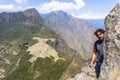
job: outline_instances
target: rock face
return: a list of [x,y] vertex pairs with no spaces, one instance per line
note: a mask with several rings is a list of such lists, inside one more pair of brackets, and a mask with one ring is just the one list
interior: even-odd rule
[[103,67],[101,74],[101,80],[120,80],[120,3],[118,3],[114,8],[108,15],[105,20],[106,33],[105,38],[105,57]]

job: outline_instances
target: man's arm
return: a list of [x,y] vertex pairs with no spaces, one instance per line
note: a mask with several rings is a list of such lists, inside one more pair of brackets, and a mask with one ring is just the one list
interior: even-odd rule
[[92,60],[89,66],[92,67],[94,66],[94,62],[96,58],[96,52],[93,52],[92,56]]

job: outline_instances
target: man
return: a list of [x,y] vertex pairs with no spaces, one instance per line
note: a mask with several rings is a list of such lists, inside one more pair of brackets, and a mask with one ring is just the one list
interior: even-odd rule
[[92,67],[94,66],[94,62],[96,61],[95,70],[96,74],[96,78],[99,78],[100,73],[100,69],[103,61],[104,56],[103,55],[103,47],[104,35],[105,31],[103,29],[99,29],[97,30],[96,30],[94,34],[95,34],[98,39],[94,44],[93,51],[92,58],[91,62],[89,66]]

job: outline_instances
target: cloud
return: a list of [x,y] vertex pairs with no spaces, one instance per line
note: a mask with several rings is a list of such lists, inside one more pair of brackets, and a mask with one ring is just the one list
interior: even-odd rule
[[72,15],[78,18],[85,19],[104,19],[107,14],[105,13],[96,13],[88,12],[88,13],[77,15]]
[[5,11],[10,12],[14,12],[21,11],[25,9],[27,9],[20,6],[16,6],[12,4],[7,4],[9,5],[0,5],[0,12],[4,12]]
[[14,8],[14,5],[10,4],[6,5],[0,5],[0,10],[9,10]]
[[16,11],[14,12],[18,11],[22,11],[26,9],[28,9],[20,6],[15,6],[13,9],[13,11]]
[[85,6],[85,2],[82,0],[74,0],[74,3],[70,2],[61,2],[57,0],[53,0],[50,2],[46,2],[38,5],[40,6],[36,7],[39,11],[39,12],[44,13],[46,13],[57,10],[66,10],[64,11],[73,10],[78,10]]
[[16,3],[21,4],[25,3],[27,0],[15,0]]

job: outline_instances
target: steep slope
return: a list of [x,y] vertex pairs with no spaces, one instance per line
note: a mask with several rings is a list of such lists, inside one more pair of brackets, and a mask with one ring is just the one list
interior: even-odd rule
[[54,11],[56,12],[52,12],[44,16],[44,26],[45,24],[48,28],[49,27],[62,37],[70,47],[78,51],[84,58],[85,59],[87,59],[91,57],[92,49],[92,45],[95,40],[95,36],[93,34],[96,29],[89,24],[83,20],[81,20],[70,15],[62,11]]
[[[76,74],[77,73],[72,74],[73,71],[76,71],[75,72],[83,66],[85,65],[85,64],[81,56],[82,55],[78,55],[80,61],[77,61],[76,64],[80,66],[76,69],[68,70],[72,73],[66,71],[68,69],[69,65],[74,66],[75,64],[71,64],[77,60],[72,60],[77,58],[73,56],[76,54],[80,54],[78,52],[69,47],[63,39],[53,31],[51,29],[44,26],[43,25],[42,19],[38,12],[34,9],[30,9],[28,10],[21,12],[11,13],[7,13],[5,12],[0,14],[0,38],[1,36],[0,45],[0,78],[4,78],[1,80],[57,80],[61,78],[67,78],[63,76],[65,72],[66,73],[70,74],[67,77],[71,76]],[[32,39],[36,38],[39,40],[34,40]]]

